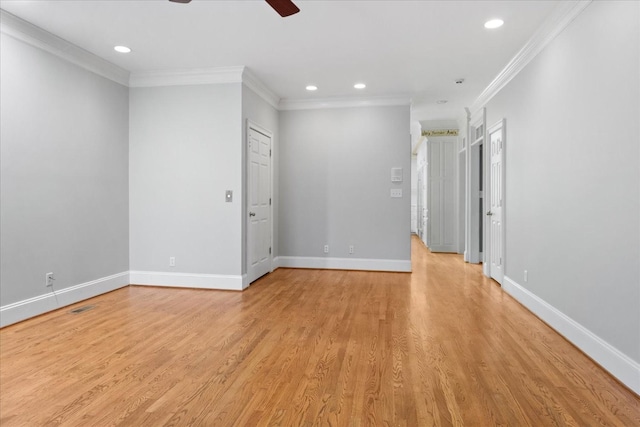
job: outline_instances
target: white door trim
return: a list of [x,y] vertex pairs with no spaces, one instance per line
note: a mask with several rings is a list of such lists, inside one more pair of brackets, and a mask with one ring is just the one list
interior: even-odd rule
[[477,114],[472,117],[468,114],[467,159],[467,173],[466,180],[467,184],[466,193],[466,231],[465,229],[466,240],[465,244],[466,248],[465,261],[472,263],[478,263],[482,262],[482,253],[479,248],[480,224],[481,217],[479,217],[478,191],[479,185],[479,162],[478,155],[479,145],[484,143],[486,139],[486,109],[482,108]]
[[242,212],[244,216],[246,233],[245,242],[245,268],[247,276],[246,284],[243,284],[246,289],[252,281],[258,279],[250,277],[250,256],[249,235],[250,219],[249,215],[250,179],[250,154],[248,151],[249,137],[249,133],[251,129],[264,135],[270,138],[272,154],[270,164],[270,185],[269,190],[272,202],[269,208],[269,214],[271,219],[270,230],[270,245],[272,250],[269,256],[269,272],[274,271],[274,258],[275,256],[273,248],[274,222],[273,207],[275,203],[273,187],[274,183],[273,153],[274,149],[274,138],[272,132],[247,118],[244,146],[246,155],[245,164],[245,196],[243,200]]
[[466,259],[466,239],[465,226],[466,204],[466,177],[467,173],[466,166],[467,158],[466,141],[466,137],[461,139],[462,147],[457,153],[456,157],[457,171],[456,170],[458,181],[456,187],[456,197],[458,204],[456,211],[457,218],[456,221],[456,232],[457,230],[456,242],[459,254],[464,254]]

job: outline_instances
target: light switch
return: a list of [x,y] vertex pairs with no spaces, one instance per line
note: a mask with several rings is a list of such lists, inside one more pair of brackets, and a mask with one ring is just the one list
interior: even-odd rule
[[232,202],[233,196],[232,190],[227,190],[225,194],[225,198],[226,202]]
[[395,167],[391,169],[391,181],[394,182],[402,182],[403,180],[403,168],[402,168]]
[[390,192],[390,197],[395,198],[402,198],[402,189],[391,189]]

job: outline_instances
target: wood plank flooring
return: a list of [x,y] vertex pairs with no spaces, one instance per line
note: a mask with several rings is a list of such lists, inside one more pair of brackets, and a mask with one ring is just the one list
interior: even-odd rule
[[[233,292],[143,287],[128,287],[0,330],[0,424],[4,427],[54,425],[77,426],[271,426],[481,426],[500,425],[523,426],[640,426],[640,399],[483,276],[479,266],[465,264],[459,255],[432,254],[413,239],[413,274],[280,269],[258,281],[243,293]],[[70,309],[90,304],[96,307],[80,314],[69,314]]]

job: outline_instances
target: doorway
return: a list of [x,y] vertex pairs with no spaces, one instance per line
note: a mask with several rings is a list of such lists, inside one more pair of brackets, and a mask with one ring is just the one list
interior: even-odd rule
[[457,225],[458,233],[458,253],[462,254],[466,252],[465,243],[465,220],[466,198],[466,138],[462,138],[462,147],[458,154],[458,227]]
[[469,149],[469,165],[468,214],[468,223],[469,236],[467,248],[468,252],[468,262],[473,263],[479,263],[483,262],[484,244],[484,176],[484,117],[483,120],[475,125],[470,127],[470,133],[472,140]]
[[417,234],[424,243],[426,241],[425,236],[426,215],[425,192],[426,194],[425,187],[424,177],[425,175],[425,167],[421,166],[417,172]]

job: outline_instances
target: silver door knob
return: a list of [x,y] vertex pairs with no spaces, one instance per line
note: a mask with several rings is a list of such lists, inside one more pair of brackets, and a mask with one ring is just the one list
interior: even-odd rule
[[489,210],[486,214],[486,215],[491,216],[494,214],[490,211]]
[[254,212],[250,212],[249,215],[250,217],[254,217],[256,214]]

